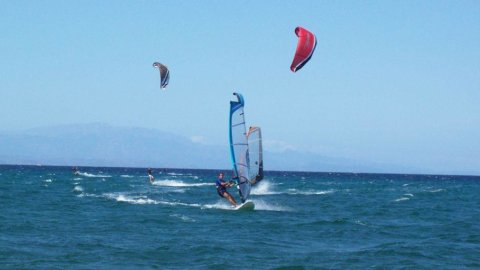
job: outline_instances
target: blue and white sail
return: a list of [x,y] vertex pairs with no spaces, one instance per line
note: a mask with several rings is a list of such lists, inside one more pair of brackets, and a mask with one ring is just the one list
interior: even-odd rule
[[232,161],[234,176],[239,192],[242,203],[249,197],[251,189],[251,184],[249,180],[249,157],[248,144],[244,113],[244,100],[242,95],[238,93],[232,93],[237,97],[237,101],[231,101],[230,104],[229,136],[231,157]]
[[250,194],[251,186],[263,179],[263,165],[262,142],[261,130],[260,127],[250,127],[247,134],[245,120],[244,107],[245,103],[242,95],[238,93],[232,93],[237,97],[237,101],[231,101],[230,104],[229,136],[230,142],[230,149],[234,175],[234,179],[237,185],[242,203],[246,201]]

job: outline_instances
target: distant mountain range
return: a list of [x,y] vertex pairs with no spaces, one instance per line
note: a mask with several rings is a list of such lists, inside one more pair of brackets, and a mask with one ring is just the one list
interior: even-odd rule
[[[29,164],[79,166],[147,167],[164,168],[221,169],[229,169],[231,165],[228,146],[209,145],[193,142],[188,138],[154,129],[140,128],[117,127],[104,124],[79,124],[50,127],[45,127],[13,132],[0,132],[0,164]],[[264,165],[266,170],[305,171],[344,172],[399,172],[399,168],[376,164],[368,164],[353,160],[328,157],[317,154],[288,150],[280,153],[264,150]]]

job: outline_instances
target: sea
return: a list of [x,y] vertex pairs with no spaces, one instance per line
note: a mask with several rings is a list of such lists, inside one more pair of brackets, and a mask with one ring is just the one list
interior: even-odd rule
[[[266,171],[264,180],[254,186],[250,198],[255,204],[254,211],[241,211],[233,209],[226,200],[217,195],[214,183],[220,170],[154,169],[155,182],[150,184],[145,168],[116,168],[80,167],[79,175],[74,175],[70,167],[40,166],[13,166],[1,165],[0,170],[0,269],[480,269],[480,177],[470,176],[380,174],[331,173]],[[231,188],[231,193],[239,200],[236,188]],[[232,172],[225,170],[226,178]]]

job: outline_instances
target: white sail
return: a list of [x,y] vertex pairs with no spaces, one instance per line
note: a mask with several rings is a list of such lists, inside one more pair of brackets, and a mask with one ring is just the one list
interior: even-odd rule
[[262,140],[261,131],[260,127],[250,127],[248,134],[247,134],[249,158],[249,180],[252,185],[263,179],[263,163],[262,144]]

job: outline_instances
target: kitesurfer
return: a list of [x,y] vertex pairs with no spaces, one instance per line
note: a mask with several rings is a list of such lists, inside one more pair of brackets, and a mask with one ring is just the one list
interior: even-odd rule
[[154,184],[153,183],[155,179],[152,173],[152,169],[149,168],[147,171],[150,182],[150,183]]
[[234,183],[232,182],[226,182],[224,179],[224,173],[220,173],[215,183],[217,190],[217,194],[218,192],[219,196],[226,199],[235,207],[237,206],[237,203],[233,197],[226,189],[227,188],[234,186]]

